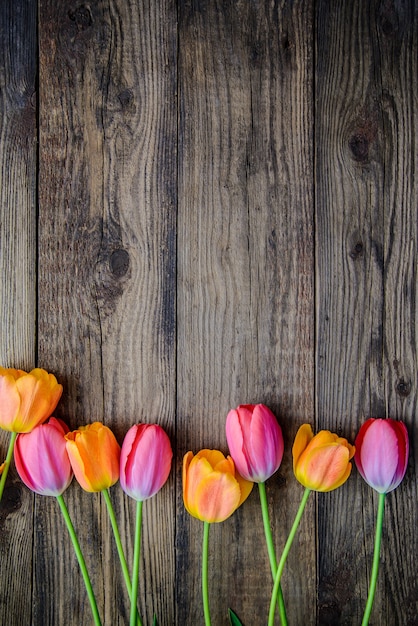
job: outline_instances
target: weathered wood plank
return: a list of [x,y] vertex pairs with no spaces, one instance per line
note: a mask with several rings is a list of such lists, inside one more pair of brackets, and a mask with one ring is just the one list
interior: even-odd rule
[[[417,200],[415,151],[417,134],[417,9],[413,3],[319,2],[317,16],[316,119],[316,202],[318,289],[317,395],[319,424],[353,439],[364,418],[371,416],[388,416],[406,420],[412,436],[416,420],[417,391],[415,383],[417,371],[415,327],[416,278]],[[360,624],[365,605],[373,548],[376,499],[354,471],[349,483],[336,492],[319,498],[319,624]],[[408,503],[416,501],[416,481],[410,472],[401,488],[388,497],[380,576],[372,623],[384,625],[417,623],[416,509]],[[411,466],[417,445],[413,438]]]
[[[189,449],[195,452],[204,447],[226,449],[225,420],[228,409],[245,402],[264,402],[276,412],[284,428],[287,450],[281,472],[267,484],[277,548],[282,548],[303,491],[292,475],[290,446],[299,423],[314,419],[313,372],[314,315],[313,310],[312,75],[312,4],[308,2],[277,3],[187,2],[179,3],[179,72],[180,120],[178,250],[178,442],[180,457]],[[227,606],[233,606],[246,624],[266,623],[270,591],[270,571],[265,547],[257,489],[243,507],[224,523],[211,528],[211,607],[213,623],[227,624]],[[201,523],[184,513],[179,516],[177,583],[178,607],[176,624],[201,624],[203,619],[200,586]],[[283,582],[289,609],[290,623],[313,624],[315,571],[313,500]]]
[[[20,2],[17,8],[15,2],[7,0],[0,4],[0,48],[2,52],[0,67],[0,317],[0,365],[31,370],[35,365],[36,278],[36,82],[36,5],[29,0]],[[33,538],[31,516],[33,497],[22,484],[12,468],[9,474],[0,509],[0,551],[1,573],[0,598],[0,624],[30,623],[31,609],[31,579]],[[5,456],[10,434],[0,431],[0,458]],[[20,564],[17,576],[16,564]]]
[[[40,15],[40,262],[39,353],[56,370],[66,387],[60,413],[73,427],[98,419],[112,427],[121,442],[129,426],[140,421],[158,421],[173,436],[175,408],[175,236],[176,195],[176,4],[113,0],[82,5],[72,0],[58,3],[42,0]],[[37,556],[35,575],[36,597],[34,623],[88,623],[90,615],[86,597],[70,546],[52,531],[61,525],[52,504],[38,502]],[[98,497],[84,493],[74,484],[65,495],[74,516],[105,624],[127,623],[128,602],[104,508]],[[159,624],[171,624],[174,610],[174,478],[169,486],[144,508],[143,557],[139,597],[144,623],[151,623],[154,610],[159,616]],[[131,556],[134,506],[115,485],[112,491],[124,541]],[[59,608],[57,598],[68,598]]]

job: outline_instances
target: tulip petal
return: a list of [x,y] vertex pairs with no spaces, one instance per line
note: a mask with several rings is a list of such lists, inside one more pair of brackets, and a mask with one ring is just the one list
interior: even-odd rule
[[241,495],[241,491],[238,483],[232,474],[213,471],[198,483],[194,494],[195,506],[194,508],[197,513],[195,516],[202,520],[210,523],[223,521],[229,517],[238,507]]
[[310,424],[301,425],[296,434],[292,449],[293,463],[293,468],[296,474],[296,466],[302,453],[303,453],[309,443],[313,438],[313,433],[312,428]]
[[348,463],[349,457],[349,450],[344,446],[336,443],[332,443],[327,445],[323,445],[306,450],[301,456],[297,465],[295,474],[297,479],[305,486],[316,491],[326,492],[337,488],[343,484],[348,478],[351,472],[351,463]]
[[50,418],[48,423],[40,424],[29,433],[20,433],[16,439],[14,455],[16,468],[23,482],[33,491],[42,495],[54,496],[61,495],[70,483],[73,475],[66,448],[65,433],[69,430],[65,424],[55,418]]
[[398,449],[398,439],[395,432],[389,423],[384,420],[379,420],[374,422],[365,434],[362,442],[361,455],[363,471],[367,477],[367,481],[372,485],[374,489],[380,493],[386,492],[393,482],[397,471],[399,454]]
[[119,479],[119,468],[120,448],[112,431],[100,422],[95,422],[87,426],[84,426],[66,435],[67,449],[76,478],[82,488],[88,492],[99,492],[112,486]]
[[196,503],[196,497],[195,495],[200,483],[214,471],[209,461],[204,457],[200,457],[197,455],[191,459],[187,469],[185,485],[186,485],[184,501],[187,509],[190,514],[200,519],[199,512]]
[[129,478],[125,480],[127,493],[136,499],[142,501],[151,497],[157,492],[166,481],[170,472],[171,466],[172,454],[167,435],[161,428],[155,425],[142,425],[146,427],[141,429],[141,424],[136,431],[136,436],[132,444],[131,450],[129,454],[129,460],[126,464],[126,471]]
[[15,417],[19,414],[21,402],[19,392],[18,392],[14,378],[8,374],[0,374],[0,396],[1,400],[0,415],[0,426],[5,430],[12,430],[14,425]]
[[247,499],[251,492],[254,486],[254,482],[245,479],[237,472],[235,472],[235,478],[239,485],[241,494],[240,495],[240,499],[237,508]]
[[251,444],[250,457],[252,465],[258,470],[258,475],[252,478],[257,482],[263,482],[275,473],[281,463],[283,455],[284,447],[281,429],[274,415],[268,408],[260,404],[254,407],[251,423]]

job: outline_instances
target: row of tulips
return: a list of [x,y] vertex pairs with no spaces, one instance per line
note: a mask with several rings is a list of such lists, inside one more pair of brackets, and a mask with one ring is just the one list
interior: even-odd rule
[[[220,451],[204,449],[195,454],[187,451],[183,460],[183,493],[184,505],[190,514],[204,523],[202,555],[202,594],[205,625],[211,625],[208,588],[208,552],[210,523],[223,522],[247,499],[254,485],[258,484],[262,516],[272,577],[272,591],[267,625],[273,626],[277,609],[282,625],[287,625],[285,602],[280,583],[286,560],[311,491],[327,492],[342,486],[350,476],[353,458],[362,477],[379,495],[374,557],[368,597],[362,625],[368,624],[377,581],[385,496],[400,484],[406,471],[408,459],[408,435],[404,423],[390,419],[369,419],[361,426],[354,445],[333,433],[323,430],[314,435],[310,424],[302,424],[296,435],[292,448],[294,476],[305,488],[300,506],[280,559],[276,558],[264,483],[280,468],[284,450],[282,432],[275,416],[265,405],[240,405],[228,413],[226,421],[226,434],[230,455],[226,456]],[[0,427],[11,432],[10,444],[5,462],[0,467],[0,501],[13,455],[18,473],[25,485],[38,494],[56,497],[68,528],[83,576],[96,625],[101,624],[99,612],[79,542],[62,495],[74,476],[85,491],[102,493],[108,510],[131,607],[130,626],[142,624],[137,606],[143,502],[157,493],[165,483],[170,473],[173,455],[169,437],[158,424],[136,424],[129,429],[120,447],[112,431],[106,426],[98,422],[81,427],[71,432],[64,422],[52,416],[62,394],[62,387],[53,375],[37,367],[29,373],[11,368],[0,368]],[[125,493],[137,502],[132,578],[125,557],[108,489],[119,480]],[[229,610],[231,624],[240,625],[239,616]]]

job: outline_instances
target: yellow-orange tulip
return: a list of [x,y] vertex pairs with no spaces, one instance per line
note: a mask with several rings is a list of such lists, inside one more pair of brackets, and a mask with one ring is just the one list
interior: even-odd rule
[[67,450],[75,477],[83,489],[88,492],[100,492],[116,483],[119,477],[120,447],[112,431],[106,426],[98,421],[68,433],[65,438]]
[[244,479],[236,472],[234,462],[230,456],[226,457],[220,451],[204,449],[195,455],[190,451],[185,454],[183,461],[183,497],[185,506],[188,512],[193,516],[208,523],[224,521],[242,504],[249,495],[253,487],[253,483]]
[[304,423],[299,429],[296,435],[292,450],[294,474],[300,483],[311,490],[326,492],[336,489],[346,481],[351,473],[352,465],[349,461],[354,456],[355,448],[344,439],[324,429],[314,436],[311,426]]
[[24,433],[30,432],[37,425],[44,422],[50,417],[57,405],[63,390],[62,385],[58,384],[56,377],[40,368],[36,368],[28,373],[18,369],[0,367],[0,428],[11,432]]

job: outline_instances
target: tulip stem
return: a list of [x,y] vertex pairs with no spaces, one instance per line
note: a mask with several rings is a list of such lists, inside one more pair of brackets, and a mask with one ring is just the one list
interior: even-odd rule
[[278,565],[273,588],[269,612],[268,626],[274,626],[274,621],[275,609],[280,582],[286,560],[296,533],[298,527],[311,490],[309,488],[305,488],[301,503],[298,510],[287,540],[285,545]]
[[[120,535],[114,510],[108,489],[104,489],[102,492],[107,508],[109,517],[111,524],[122,570],[130,600],[132,593],[132,586],[128,567],[123,548]],[[138,614],[137,619],[137,626],[140,626],[141,622]]]
[[138,618],[141,626],[141,621],[138,614],[137,605],[138,588],[139,578],[140,552],[141,548],[141,537],[142,519],[143,501],[137,501],[136,514],[135,540],[134,543],[134,556],[132,578],[131,606],[130,617],[130,626],[135,626]]
[[202,557],[202,588],[203,604],[204,612],[205,626],[211,626],[210,612],[209,610],[208,587],[208,557],[209,535],[210,523],[205,521],[204,524],[203,542]]
[[13,455],[15,440],[16,442],[17,433],[12,431],[10,439],[6,458],[0,480],[0,501],[1,501],[5,485],[6,480]]
[[[277,570],[277,560],[272,535],[267,499],[265,483],[263,482],[258,483],[260,500],[263,520],[265,535],[271,570],[274,581]],[[288,626],[287,618],[283,595],[281,585],[279,585],[278,594],[278,607],[282,626]]]
[[386,493],[380,493],[379,496],[378,508],[375,537],[373,562],[368,597],[362,622],[362,626],[368,626],[373,604],[377,581],[380,557],[380,550],[383,524],[385,501]]
[[89,576],[86,565],[79,543],[77,536],[75,531],[67,508],[62,495],[57,495],[57,499],[71,538],[82,574],[93,614],[95,626],[101,626],[101,622],[96,601]]

